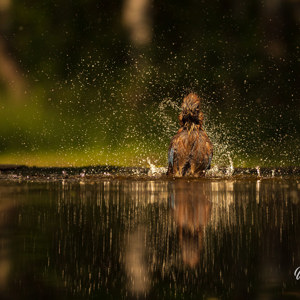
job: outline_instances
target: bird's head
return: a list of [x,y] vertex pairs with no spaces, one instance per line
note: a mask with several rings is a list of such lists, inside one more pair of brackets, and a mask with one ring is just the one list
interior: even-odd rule
[[194,124],[202,126],[203,120],[203,114],[201,110],[201,101],[200,97],[196,94],[194,93],[189,93],[183,100],[182,106],[182,110],[179,116],[179,119],[181,126],[190,125]]

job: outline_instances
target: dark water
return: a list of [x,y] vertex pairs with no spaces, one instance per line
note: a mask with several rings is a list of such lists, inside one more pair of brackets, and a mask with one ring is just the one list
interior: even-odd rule
[[22,180],[0,180],[0,299],[122,299],[126,298],[151,299],[300,299],[300,281],[294,277],[295,269],[300,266],[300,177],[270,178],[258,178],[251,176],[246,178],[182,180],[152,179],[143,180],[121,179],[90,179],[42,181]]

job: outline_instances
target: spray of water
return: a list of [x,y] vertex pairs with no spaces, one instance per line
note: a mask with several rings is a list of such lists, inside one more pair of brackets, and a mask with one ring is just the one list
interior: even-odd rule
[[[121,166],[147,166],[157,175],[157,168],[165,168],[167,163],[167,152],[170,141],[179,128],[178,116],[184,92],[195,91],[203,98],[204,127],[214,146],[212,170],[216,171],[226,167],[226,175],[233,174],[235,168],[240,167],[299,165],[299,131],[284,109],[280,108],[262,106],[260,99],[243,99],[233,84],[225,86],[221,77],[207,79],[206,56],[201,57],[189,49],[198,60],[199,70],[191,67],[194,62],[189,55],[176,56],[172,55],[161,65],[143,57],[128,56],[130,49],[125,49],[123,54],[125,58],[123,67],[112,61],[108,61],[98,53],[97,58],[93,57],[83,59],[78,66],[76,75],[72,72],[65,82],[58,82],[53,85],[48,93],[47,110],[33,108],[29,118],[12,128],[11,133],[5,140],[6,148],[14,138],[18,141],[25,153],[37,153],[36,158],[27,164],[43,165],[37,159],[42,156],[38,152],[42,144],[46,157],[52,151],[54,157],[52,166],[114,165]],[[216,92],[211,92],[212,81],[223,87]],[[27,163],[27,161],[16,151],[17,162]],[[179,58],[184,68],[178,70]],[[221,89],[226,95],[222,94]]]

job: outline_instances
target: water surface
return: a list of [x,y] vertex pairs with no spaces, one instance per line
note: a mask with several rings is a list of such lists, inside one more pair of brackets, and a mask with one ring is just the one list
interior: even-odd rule
[[254,176],[243,178],[206,178],[194,180],[172,179],[93,178],[88,180],[82,174],[78,179],[34,180],[18,177],[0,180],[0,299],[125,299],[129,298],[170,299],[298,299],[300,295],[300,281],[295,280],[294,271],[300,264],[300,179],[296,176],[266,178]]

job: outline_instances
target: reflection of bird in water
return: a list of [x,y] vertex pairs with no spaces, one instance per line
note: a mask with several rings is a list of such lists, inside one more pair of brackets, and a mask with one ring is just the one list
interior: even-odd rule
[[205,171],[210,168],[213,152],[213,146],[202,126],[203,124],[203,114],[200,107],[201,103],[200,99],[195,93],[191,93],[183,99],[182,110],[179,117],[181,127],[177,133],[173,138],[169,147],[168,156],[168,174],[176,176],[198,176],[204,174]]
[[174,218],[176,223],[179,235],[179,241],[182,253],[183,262],[193,268],[198,263],[203,245],[203,237],[205,228],[211,216],[211,203],[209,200],[211,187],[209,183],[196,181],[190,182],[175,181],[174,183],[171,183],[170,200],[170,205],[173,211]]

